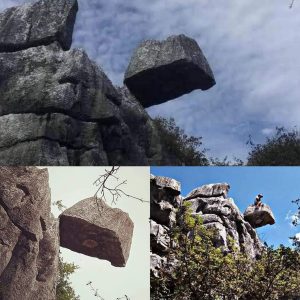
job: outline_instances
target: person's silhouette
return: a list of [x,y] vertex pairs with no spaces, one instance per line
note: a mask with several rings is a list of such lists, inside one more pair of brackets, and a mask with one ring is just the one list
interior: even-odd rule
[[262,202],[263,195],[262,194],[258,194],[255,199],[254,205],[257,207],[259,207],[263,205]]

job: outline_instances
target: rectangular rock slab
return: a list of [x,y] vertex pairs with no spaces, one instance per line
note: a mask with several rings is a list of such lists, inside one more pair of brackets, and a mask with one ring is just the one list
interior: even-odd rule
[[147,107],[165,102],[191,92],[196,89],[206,90],[215,85],[215,81],[213,73],[205,57],[196,41],[182,34],[183,35],[172,36],[164,41],[144,41],[135,51],[125,74],[124,83],[135,97],[139,100],[144,107]]
[[78,8],[77,0],[42,0],[30,5],[24,5],[7,9],[0,14],[0,52],[13,52],[41,45],[47,45],[55,41],[59,43],[64,50],[70,50],[74,25]]
[[185,200],[201,197],[205,198],[206,197],[222,197],[226,198],[229,190],[230,189],[230,185],[226,183],[216,183],[214,184],[209,184],[198,187],[193,190],[186,196]]
[[117,208],[111,208],[103,201],[98,199],[96,203],[96,197],[91,197],[83,200],[63,212],[59,217],[60,223],[60,245],[73,251],[93,257],[110,261],[113,266],[120,267],[125,266],[129,256],[132,239],[134,225],[128,214]]

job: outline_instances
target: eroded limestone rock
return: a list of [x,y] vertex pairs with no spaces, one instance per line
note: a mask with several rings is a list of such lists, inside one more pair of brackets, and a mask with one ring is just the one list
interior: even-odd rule
[[267,225],[271,225],[275,224],[275,218],[270,207],[265,204],[260,205],[262,206],[258,206],[252,205],[248,206],[245,212],[244,211],[244,216],[245,220],[249,222],[252,227],[255,228],[261,227]]
[[210,184],[204,185],[200,187],[196,188],[187,195],[185,199],[187,200],[189,199],[201,197],[216,197],[223,196],[225,199],[231,186],[226,183],[217,183],[215,184]]
[[68,50],[71,46],[73,29],[78,7],[77,0],[42,0],[35,3],[7,9],[0,14],[0,52],[11,52],[39,45],[47,45],[55,41],[59,43],[64,50]]
[[206,59],[196,41],[184,35],[172,36],[161,42],[153,40],[143,42],[135,51],[125,74],[124,82],[134,96],[146,107],[165,102],[197,89],[207,90],[215,84],[214,76]]
[[63,212],[59,217],[60,223],[60,242],[61,246],[82,254],[110,261],[113,266],[124,267],[129,256],[134,225],[127,213],[117,208],[111,208],[98,198],[92,197],[83,200]]
[[0,258],[0,299],[10,300],[21,299],[27,300],[36,299],[55,299],[56,282],[57,278],[59,246],[58,225],[56,221],[52,216],[50,212],[50,191],[48,183],[48,173],[46,169],[39,169],[31,167],[22,167],[16,168],[0,167]]

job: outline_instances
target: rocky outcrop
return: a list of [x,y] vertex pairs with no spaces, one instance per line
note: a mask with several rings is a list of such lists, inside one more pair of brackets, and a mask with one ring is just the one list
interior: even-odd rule
[[111,208],[103,201],[92,196],[92,198],[84,199],[62,213],[59,218],[60,222],[60,242],[61,246],[82,254],[110,261],[113,266],[120,267],[124,267],[129,256],[132,239],[133,229],[133,223],[127,214],[117,208]]
[[[72,42],[72,34],[78,5],[76,0],[42,0],[33,4],[7,9],[0,16],[0,134],[2,138],[0,144],[0,164],[5,165],[161,165],[171,159],[161,141],[160,133],[142,105],[145,101],[140,98],[136,99],[126,87],[116,88],[101,69],[82,50],[76,49],[69,50]],[[213,77],[206,61],[195,41],[183,36],[170,39],[160,51],[160,64],[172,57],[176,58],[176,63],[170,65],[178,69],[173,83],[167,75],[171,69],[159,68],[154,72],[160,80],[166,77],[164,86],[168,88],[168,99],[176,97],[181,93],[197,88],[200,80],[203,86],[206,76]],[[138,65],[142,66],[152,59],[151,50]],[[178,88],[178,81],[182,81],[182,72],[185,79],[190,78],[190,83],[186,82],[184,88]],[[153,81],[151,91],[157,90],[161,98],[165,98],[164,89],[158,90]],[[132,70],[132,62],[128,70]]]
[[47,45],[57,41],[65,51],[66,50],[70,49],[72,40],[72,33],[78,7],[77,0],[58,0],[54,1],[48,0],[43,0],[33,4],[10,8],[4,11],[0,16],[0,52],[10,52],[17,51],[40,45]]
[[220,184],[215,184],[205,185],[195,190],[200,192],[190,193],[184,200],[185,202],[189,202],[191,205],[192,214],[199,216],[203,219],[204,227],[217,229],[218,237],[216,238],[215,245],[222,248],[224,251],[228,251],[229,239],[233,239],[236,247],[242,252],[246,253],[249,256],[254,258],[259,256],[263,247],[255,231],[249,223],[244,219],[243,215],[235,204],[233,199],[226,196],[230,188],[228,184],[224,183]]
[[21,299],[27,300],[36,299],[55,299],[56,282],[58,267],[59,240],[58,231],[58,225],[56,221],[52,216],[50,212],[50,190],[48,184],[48,173],[46,169],[26,168],[12,168],[0,167],[0,281],[0,299],[10,300]]
[[129,256],[133,230],[133,224],[127,213],[115,208],[111,208],[99,199],[96,205],[95,198],[85,199],[65,211],[58,220],[51,215],[51,202],[48,173],[47,169],[40,169],[33,167],[0,167],[0,300],[19,300],[46,299],[52,300],[56,299],[56,287],[58,274],[59,246],[66,247],[74,251],[97,258],[109,260],[113,266],[124,267]]
[[124,82],[134,96],[141,102],[144,107],[148,107],[157,104],[159,104],[178,97],[197,89],[207,90],[215,84],[214,76],[206,59],[196,41],[184,35],[172,36],[161,42],[153,40],[143,42],[135,51],[125,74]]
[[263,204],[259,206],[253,205],[248,206],[248,207],[244,213],[244,219],[249,222],[252,227],[255,228],[261,227],[267,225],[271,225],[275,224],[275,218],[270,207],[265,204]]
[[240,251],[253,258],[259,257],[263,250],[263,246],[254,228],[246,219],[235,204],[233,199],[228,197],[230,186],[226,183],[211,184],[202,186],[195,189],[184,198],[180,194],[180,183],[173,179],[159,176],[151,176],[151,210],[150,219],[151,260],[150,271],[154,276],[158,276],[158,271],[161,267],[168,265],[171,269],[172,263],[166,259],[171,245],[170,232],[171,228],[180,220],[180,209],[183,203],[190,203],[191,214],[195,216],[200,216],[205,227],[214,229],[217,234],[214,243],[216,247],[220,247],[225,252],[231,251],[229,245],[234,240],[235,247]]

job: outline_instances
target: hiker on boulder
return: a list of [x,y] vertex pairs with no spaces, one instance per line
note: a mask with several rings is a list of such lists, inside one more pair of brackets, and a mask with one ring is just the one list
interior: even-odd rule
[[263,196],[262,194],[258,194],[255,199],[254,205],[257,207],[259,207],[263,206],[262,200],[260,200],[264,197]]

